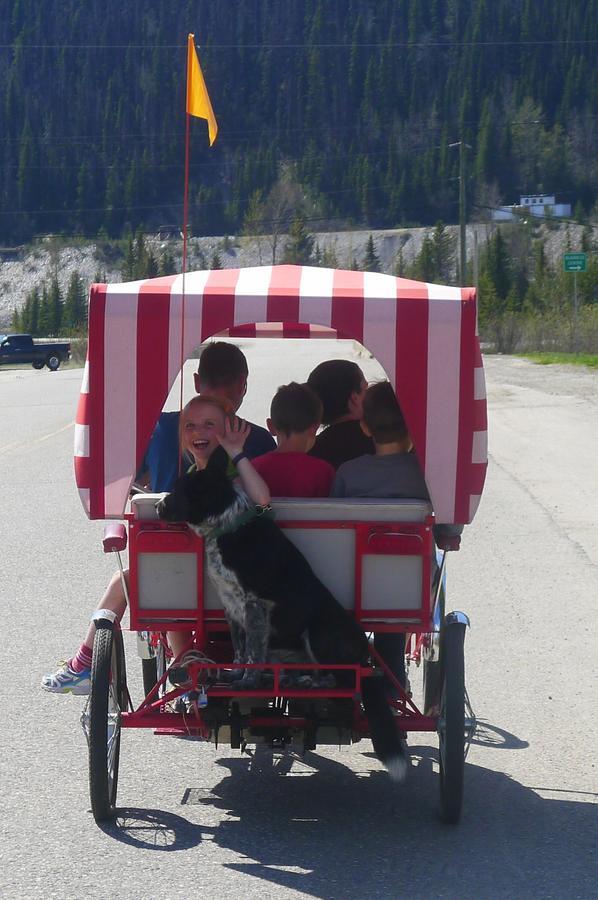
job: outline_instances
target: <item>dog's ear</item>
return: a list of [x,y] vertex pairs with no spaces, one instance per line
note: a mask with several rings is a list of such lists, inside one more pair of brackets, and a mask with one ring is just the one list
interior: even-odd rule
[[225,473],[215,469],[210,471],[206,469],[184,475],[178,479],[171,494],[162,501],[158,508],[160,517],[168,521],[183,521],[198,526],[207,518],[221,515],[235,500],[235,490],[230,480]]

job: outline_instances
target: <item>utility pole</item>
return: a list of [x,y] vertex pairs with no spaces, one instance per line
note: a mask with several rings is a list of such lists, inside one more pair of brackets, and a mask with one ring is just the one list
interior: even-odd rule
[[459,248],[460,252],[459,279],[461,286],[465,286],[466,276],[466,190],[465,167],[465,149],[471,149],[471,146],[462,140],[449,144],[449,148],[459,147]]

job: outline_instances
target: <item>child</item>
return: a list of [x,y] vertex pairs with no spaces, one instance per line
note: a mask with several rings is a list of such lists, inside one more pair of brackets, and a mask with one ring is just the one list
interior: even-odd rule
[[344,463],[338,468],[332,491],[332,497],[361,497],[429,499],[427,488],[416,456],[412,451],[412,442],[393,389],[389,382],[382,382],[369,387],[363,399],[363,411],[360,425],[364,434],[373,440],[375,455],[363,455]]
[[[216,341],[208,344],[202,352],[197,371],[194,376],[196,392],[201,395],[208,395],[229,404],[231,414],[237,412],[243,401],[247,390],[248,368],[246,357],[237,346],[223,341]],[[179,473],[179,447],[180,413],[176,411],[161,414],[152,434],[139,475],[140,484],[148,484],[153,492],[171,491]],[[248,422],[250,431],[243,450],[250,459],[275,448],[274,440],[265,428]]]
[[[342,464],[337,471],[331,494],[335,497],[407,498],[429,501],[429,496],[423,475],[416,456],[412,451],[412,442],[393,389],[389,382],[382,382],[369,387],[364,396],[361,427],[365,435],[373,439],[376,455],[365,455]],[[374,645],[401,684],[405,686],[406,680],[404,660],[405,637],[403,633],[379,633],[374,635]],[[455,540],[462,530],[461,526],[437,525],[434,530],[437,541],[447,534]]]
[[[247,422],[231,415],[231,405],[225,401],[207,395],[195,396],[185,407],[180,418],[180,438],[181,450],[190,454],[197,469],[204,469],[211,465],[223,466],[233,478],[237,475],[244,490],[255,504],[261,506],[269,505],[270,495],[266,484],[256,472],[243,450],[250,428]],[[90,673],[95,632],[95,625],[92,621],[83,643],[75,655],[56,671],[43,677],[41,685],[43,689],[56,693],[88,694],[90,690]],[[98,608],[114,611],[120,620],[126,608],[126,600],[119,572],[112,577]],[[190,634],[183,632],[172,632],[167,636],[174,655],[178,655],[190,641]],[[128,569],[124,573],[128,580]]]
[[311,455],[327,461],[336,469],[343,463],[362,455],[374,453],[373,441],[360,429],[363,399],[368,385],[361,370],[357,364],[349,360],[335,359],[320,363],[309,375],[307,383],[320,399],[323,407],[322,422],[326,427],[317,437]]
[[285,497],[328,497],[335,474],[333,467],[325,461],[309,455],[308,451],[313,447],[322,414],[322,403],[308,385],[294,382],[279,388],[271,403],[270,417],[267,421],[268,429],[277,439],[277,449],[254,459],[253,464],[268,486],[272,496]]

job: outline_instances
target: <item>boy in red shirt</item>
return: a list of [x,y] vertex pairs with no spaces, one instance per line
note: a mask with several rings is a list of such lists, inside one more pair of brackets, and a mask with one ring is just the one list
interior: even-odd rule
[[279,388],[271,403],[270,417],[267,421],[268,430],[277,438],[277,449],[252,460],[254,467],[267,484],[273,497],[328,497],[335,474],[333,467],[323,460],[308,455],[308,451],[313,447],[322,416],[322,403],[308,385],[293,382]]

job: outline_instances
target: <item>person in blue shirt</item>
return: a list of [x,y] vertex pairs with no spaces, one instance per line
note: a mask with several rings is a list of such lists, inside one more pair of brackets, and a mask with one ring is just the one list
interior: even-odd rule
[[[248,369],[246,357],[236,345],[222,341],[208,343],[201,354],[197,372],[194,376],[196,393],[208,395],[231,403],[234,414],[239,409],[247,391]],[[179,474],[187,469],[187,463],[179,464],[179,411],[162,413],[152,434],[137,481],[147,487],[153,492],[170,492]],[[243,450],[250,459],[267,453],[276,448],[276,442],[266,429],[253,423],[249,423],[250,431]]]

